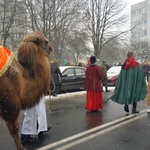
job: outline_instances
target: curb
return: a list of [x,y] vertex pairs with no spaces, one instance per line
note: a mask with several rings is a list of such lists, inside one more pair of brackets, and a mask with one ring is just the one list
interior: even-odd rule
[[[79,92],[67,93],[56,95],[58,96],[53,96],[51,95],[45,96],[45,99],[46,103],[50,101],[51,100],[52,101],[67,100],[73,98],[79,98],[85,96],[86,96],[86,91],[81,91]],[[109,95],[105,92],[103,92],[103,102],[108,102]],[[111,90],[110,92],[112,92]]]
[[45,96],[45,98],[46,102],[50,100],[50,97],[52,101],[64,100],[68,99],[73,98],[81,97],[86,95],[86,91],[82,91],[80,92],[68,93],[60,94],[56,96],[55,97],[51,95],[47,96]]

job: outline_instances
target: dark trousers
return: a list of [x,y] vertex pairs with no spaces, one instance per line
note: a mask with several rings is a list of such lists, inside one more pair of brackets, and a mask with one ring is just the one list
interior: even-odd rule
[[[132,112],[136,112],[137,103],[135,101],[132,105]],[[128,105],[125,105],[125,110],[129,111]]]
[[57,95],[59,92],[59,84],[55,84],[55,86],[53,85],[51,85],[51,94],[53,95]]

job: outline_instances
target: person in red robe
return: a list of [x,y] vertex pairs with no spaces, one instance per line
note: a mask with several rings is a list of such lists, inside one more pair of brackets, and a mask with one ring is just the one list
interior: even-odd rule
[[90,66],[87,67],[86,72],[85,87],[84,87],[86,91],[86,104],[85,109],[88,110],[93,111],[91,112],[96,112],[100,109],[103,109],[103,105],[102,92],[102,85],[103,73],[99,66],[98,66],[94,63],[96,63],[96,58],[95,56],[91,56],[90,59]]

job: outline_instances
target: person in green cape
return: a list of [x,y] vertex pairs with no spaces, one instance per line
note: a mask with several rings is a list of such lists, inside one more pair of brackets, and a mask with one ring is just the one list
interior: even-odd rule
[[128,52],[126,61],[124,63],[122,66],[122,68],[119,75],[115,89],[113,94],[109,99],[120,104],[124,104],[124,110],[127,112],[129,112],[129,104],[132,104],[132,114],[138,113],[140,112],[136,110],[137,104],[138,101],[143,100],[145,99],[147,91],[147,87],[144,74],[142,67],[135,59],[133,55],[133,52]]

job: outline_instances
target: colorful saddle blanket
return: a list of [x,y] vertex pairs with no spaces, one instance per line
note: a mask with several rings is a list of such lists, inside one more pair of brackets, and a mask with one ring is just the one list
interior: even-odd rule
[[0,77],[3,75],[11,64],[14,57],[14,56],[13,52],[9,50],[9,49],[4,46],[0,46]]

